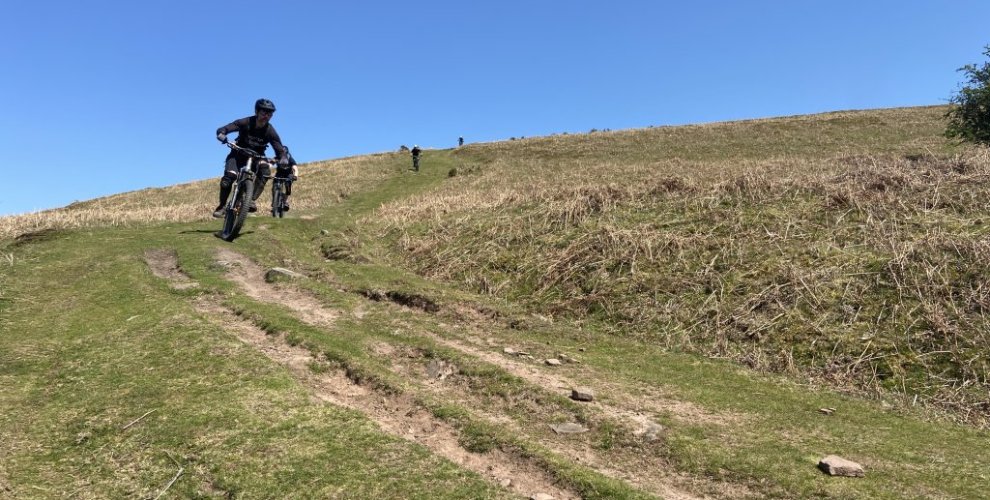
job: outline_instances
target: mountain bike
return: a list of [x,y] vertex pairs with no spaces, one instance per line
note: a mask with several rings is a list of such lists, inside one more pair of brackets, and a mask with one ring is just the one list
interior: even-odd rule
[[226,241],[233,241],[239,233],[247,217],[250,205],[253,201],[254,184],[257,175],[254,170],[256,163],[262,161],[273,164],[274,160],[259,154],[255,151],[238,146],[232,142],[227,142],[226,145],[235,152],[246,155],[249,159],[244,166],[240,168],[224,210],[224,221],[222,230],[215,235]]
[[282,177],[276,176],[272,177],[272,201],[271,212],[273,217],[282,218],[285,212],[285,202],[287,195],[288,188],[295,179],[295,176],[290,173],[288,177]]

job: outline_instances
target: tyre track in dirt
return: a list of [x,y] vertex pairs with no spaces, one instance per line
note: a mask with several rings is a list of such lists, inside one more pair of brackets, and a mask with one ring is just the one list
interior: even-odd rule
[[[595,449],[589,443],[539,432],[534,433],[532,427],[503,415],[493,415],[478,408],[479,401],[472,401],[468,388],[456,386],[459,375],[452,376],[447,380],[438,380],[427,375],[430,370],[416,360],[423,356],[401,349],[392,349],[379,345],[376,352],[390,359],[393,366],[407,378],[419,380],[427,391],[448,399],[460,399],[463,404],[474,404],[477,412],[515,432],[604,475],[627,483],[643,491],[647,491],[666,499],[679,500],[693,500],[705,497],[686,491],[680,484],[693,484],[695,489],[714,491],[717,498],[755,497],[749,489],[741,485],[715,482],[672,472],[666,460],[646,450],[662,437],[654,434],[660,429],[650,411],[622,409],[598,401],[581,403],[608,420],[622,424],[642,441],[642,454],[628,454],[619,462],[616,455]],[[479,349],[459,341],[441,337],[427,331],[416,331],[440,345],[498,367],[534,386],[569,397],[572,385],[564,378],[546,373],[534,366],[509,360],[501,354]]]
[[[254,324],[220,305],[215,297],[199,297],[194,302],[193,306],[214,324],[260,352],[273,361],[285,367],[298,382],[309,389],[317,400],[358,411],[374,422],[387,434],[422,445],[434,453],[500,486],[525,497],[547,494],[556,499],[577,499],[579,495],[557,485],[547,472],[535,464],[497,449],[481,454],[466,451],[459,443],[459,431],[416,404],[410,396],[383,393],[355,382],[342,369],[312,370],[311,366],[322,362],[305,347],[290,345],[282,335],[270,335]],[[281,289],[276,294],[273,286],[265,282],[262,269],[245,257],[224,248],[217,252],[218,260],[228,271],[227,276],[251,297],[256,300],[288,306],[312,326],[328,327],[340,312],[326,309],[311,296],[295,291]],[[145,253],[145,260],[156,276],[169,281],[170,285],[193,283],[179,268],[174,252],[156,251]]]
[[[338,317],[342,312],[330,310],[312,295],[289,287],[278,287],[265,281],[263,269],[248,258],[224,247],[217,251],[218,262],[227,264],[229,278],[236,283],[251,297],[257,300],[281,305],[297,312],[304,321],[314,326],[328,326],[325,318]],[[563,440],[553,441],[537,440],[548,449],[564,451],[579,462],[606,476],[626,482],[644,491],[648,491],[664,498],[680,500],[691,500],[702,498],[674,485],[676,474],[670,472],[669,464],[655,456],[651,458],[637,457],[635,470],[618,470],[608,457],[585,446]],[[462,341],[443,337],[434,333],[418,329],[415,333],[426,337],[445,347],[495,366],[537,387],[564,392],[569,396],[570,387],[575,387],[569,380],[506,357],[502,354],[479,348]],[[653,414],[670,410],[669,404],[659,408],[642,409],[638,407],[631,409],[619,408],[599,402],[590,402],[589,407],[633,430],[646,430],[653,421]],[[747,496],[750,492],[742,485],[705,482],[705,488],[717,491],[719,496]],[[426,387],[422,384],[426,390],[449,397],[458,397],[447,386]],[[508,419],[498,416],[484,415],[503,426]],[[418,309],[395,305],[413,311]],[[685,482],[692,482],[695,478],[687,478]],[[691,412],[696,415],[703,410]]]
[[[481,454],[471,452],[460,446],[458,430],[416,404],[409,395],[386,394],[351,380],[343,369],[323,369],[316,372],[310,367],[323,362],[305,347],[290,345],[282,335],[272,335],[208,297],[200,297],[193,305],[208,318],[224,318],[223,322],[215,321],[216,325],[231,333],[244,343],[255,348],[271,360],[285,366],[297,381],[307,387],[318,400],[357,411],[376,423],[387,434],[422,445],[434,453],[479,475],[498,485],[526,498],[540,494],[550,495],[556,499],[578,499],[579,495],[556,484],[546,471],[532,462],[497,449]],[[305,322],[313,326],[327,328],[340,313],[325,307],[312,296],[288,287],[277,287],[266,282],[264,270],[244,256],[222,247],[217,253],[218,261],[227,271],[227,276],[252,299],[289,307]],[[173,253],[157,252],[145,256],[156,275],[176,284],[191,282],[179,269]]]

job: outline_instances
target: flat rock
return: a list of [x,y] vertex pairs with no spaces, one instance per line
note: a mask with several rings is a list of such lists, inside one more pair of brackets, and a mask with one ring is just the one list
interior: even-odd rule
[[571,399],[578,401],[590,402],[594,400],[594,392],[590,389],[586,387],[577,387],[571,389]]
[[857,477],[864,477],[865,473],[863,467],[859,464],[835,455],[828,455],[819,462],[818,467],[826,473],[832,476]]
[[265,273],[265,281],[270,283],[280,279],[288,278],[292,279],[297,278],[303,278],[304,275],[284,268],[276,267],[269,270]]
[[650,442],[660,439],[664,431],[664,427],[653,422],[645,422],[642,427],[634,432],[635,435],[645,441]]
[[551,366],[561,366],[561,363],[562,364],[560,360],[555,358],[550,358],[552,359],[547,359],[545,360],[545,364]]
[[442,380],[456,373],[457,371],[456,367],[452,364],[442,360],[433,359],[428,362],[426,369],[427,376],[432,379],[437,379]]
[[564,423],[560,424],[551,424],[550,426],[553,431],[558,434],[577,434],[589,431],[589,429],[579,424],[575,423]]

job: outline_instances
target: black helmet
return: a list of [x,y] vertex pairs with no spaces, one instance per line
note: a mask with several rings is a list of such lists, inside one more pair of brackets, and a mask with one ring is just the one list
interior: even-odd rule
[[257,100],[255,104],[255,111],[262,110],[268,110],[274,112],[276,109],[272,101],[263,98]]

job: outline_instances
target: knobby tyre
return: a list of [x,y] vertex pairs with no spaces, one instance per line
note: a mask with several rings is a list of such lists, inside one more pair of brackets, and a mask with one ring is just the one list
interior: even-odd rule
[[282,218],[284,215],[284,187],[282,182],[278,181],[274,181],[272,187],[272,217]]
[[233,208],[227,216],[232,216],[233,222],[230,231],[225,231],[227,240],[230,241],[237,237],[247,217],[253,191],[253,181],[249,179],[243,181],[237,193]]
[[223,227],[219,235],[223,239],[228,241],[232,239],[231,234],[235,225],[237,216],[239,210],[238,199],[240,196],[240,191],[239,186],[235,186],[235,189],[231,199],[226,206],[224,214],[224,218]]

